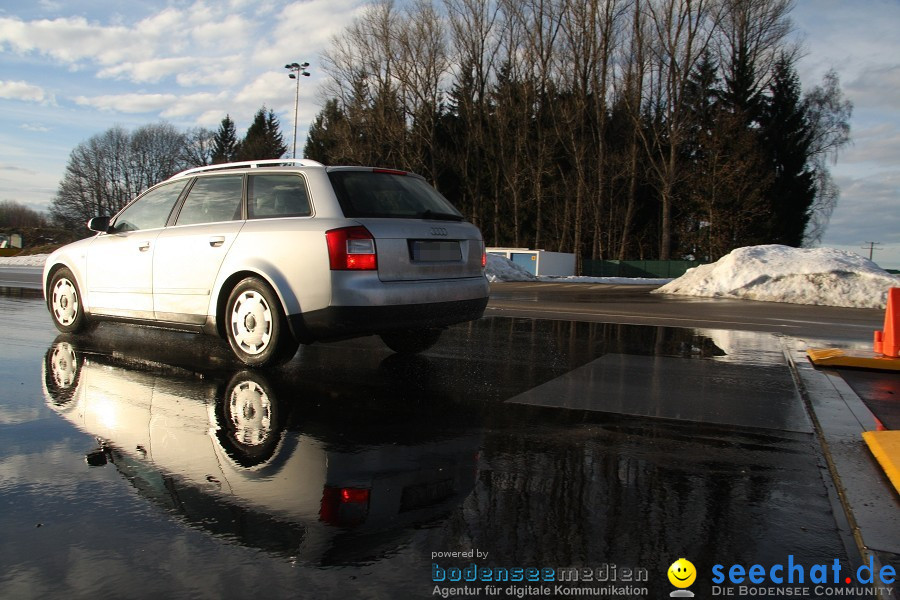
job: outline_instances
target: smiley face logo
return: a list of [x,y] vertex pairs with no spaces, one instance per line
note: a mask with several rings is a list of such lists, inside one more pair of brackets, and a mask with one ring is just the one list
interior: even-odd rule
[[674,587],[681,588],[686,588],[692,585],[696,578],[697,572],[695,567],[691,562],[684,558],[678,558],[669,568],[667,572],[668,578],[670,582]]

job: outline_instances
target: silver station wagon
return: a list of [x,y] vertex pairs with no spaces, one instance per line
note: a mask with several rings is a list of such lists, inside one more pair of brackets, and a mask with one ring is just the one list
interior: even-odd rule
[[355,167],[328,167],[306,159],[276,159],[199,167],[178,174],[146,191],[113,217],[94,217],[87,226],[98,235],[62,247],[49,256],[44,269],[44,295],[57,330],[72,334],[99,320],[117,320],[225,337],[237,357],[248,366],[263,366],[290,360],[299,345],[377,334],[395,352],[412,353],[430,349],[446,326],[480,318],[488,302],[484,244],[480,232],[420,176],[402,171]]

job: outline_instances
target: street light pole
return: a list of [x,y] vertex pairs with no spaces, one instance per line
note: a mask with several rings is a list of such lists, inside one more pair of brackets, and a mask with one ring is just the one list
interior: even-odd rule
[[294,115],[293,145],[292,150],[292,157],[297,159],[296,152],[297,129],[298,117],[299,93],[299,75],[309,77],[310,73],[305,69],[309,67],[309,63],[305,62],[301,64],[295,62],[284,66],[290,71],[289,78],[296,80],[296,85]]

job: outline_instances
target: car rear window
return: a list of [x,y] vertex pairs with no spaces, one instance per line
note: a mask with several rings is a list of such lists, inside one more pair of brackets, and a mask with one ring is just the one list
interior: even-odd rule
[[329,177],[345,216],[351,218],[418,218],[460,221],[465,219],[446,199],[426,182],[417,176],[387,171],[371,171],[344,170],[329,172]]

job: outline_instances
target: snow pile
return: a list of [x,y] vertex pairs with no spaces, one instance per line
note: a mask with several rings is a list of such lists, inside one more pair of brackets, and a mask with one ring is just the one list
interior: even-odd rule
[[700,266],[689,270],[681,277],[653,292],[708,297],[737,298],[787,303],[872,308],[885,308],[887,289],[900,286],[900,278],[887,273],[872,262],[854,253],[827,248],[813,249],[800,249],[778,245],[763,245],[736,249],[715,263]]
[[34,254],[36,255],[5,257],[0,257],[0,267],[36,267],[43,268],[45,261],[49,254]]
[[536,281],[536,277],[528,271],[504,257],[488,253],[485,273],[489,282],[517,281]]

